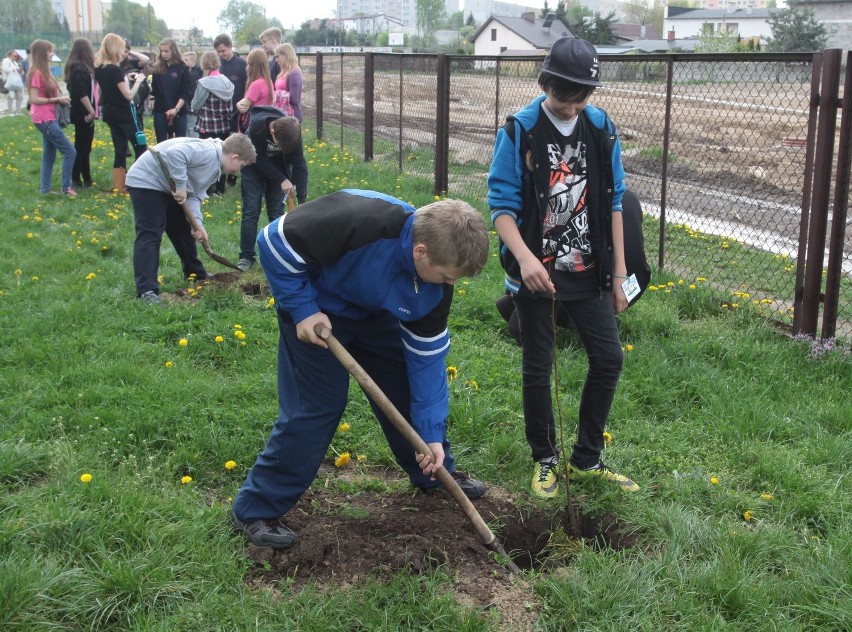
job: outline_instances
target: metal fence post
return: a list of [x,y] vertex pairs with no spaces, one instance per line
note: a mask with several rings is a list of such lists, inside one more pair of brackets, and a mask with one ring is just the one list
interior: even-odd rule
[[364,156],[365,163],[373,160],[374,154],[374,128],[375,122],[374,118],[375,112],[375,54],[371,52],[366,52],[364,61],[365,65],[364,70]]
[[316,76],[316,94],[315,98],[316,104],[316,130],[317,140],[322,140],[323,136],[323,53],[318,51],[316,54],[316,66],[315,70]]
[[448,191],[449,136],[450,85],[449,78],[449,60],[447,54],[439,54],[436,59],[437,69],[436,112],[436,129],[434,195],[438,196]]
[[837,115],[841,49],[829,49],[824,52],[823,74],[820,95],[820,109],[817,127],[816,152],[814,166],[814,179],[806,263],[802,308],[801,333],[815,335],[821,298],[823,262],[825,252],[827,221]]
[[793,299],[794,309],[792,329],[794,334],[801,333],[802,319],[805,311],[803,307],[805,264],[806,259],[812,187],[816,132],[816,125],[819,109],[819,87],[822,70],[822,53],[818,52],[813,55],[807,134],[806,154],[805,158],[799,236],[798,243],[796,274]]
[[671,122],[671,117],[673,82],[673,68],[674,60],[670,57],[667,61],[667,74],[664,127],[663,134],[663,150],[660,199],[660,222],[658,252],[658,266],[661,271],[664,266],[665,258],[666,212],[669,154]]
[[842,266],[845,228],[848,211],[848,202],[850,186],[850,146],[852,142],[852,92],[852,52],[847,57],[844,92],[841,104],[842,110],[837,158],[837,169],[834,190],[834,200],[832,206],[832,224],[829,242],[828,264],[826,271],[826,285],[824,301],[822,333],[823,338],[835,337]]

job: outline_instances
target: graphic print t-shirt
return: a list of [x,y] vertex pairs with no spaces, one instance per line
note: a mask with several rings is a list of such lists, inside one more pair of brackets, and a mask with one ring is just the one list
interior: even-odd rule
[[544,260],[557,290],[557,298],[565,300],[587,298],[597,293],[598,280],[588,232],[589,228],[587,202],[588,181],[584,119],[579,116],[571,122],[555,121],[544,107],[545,124],[548,128],[546,154],[550,169],[548,206],[542,227]]

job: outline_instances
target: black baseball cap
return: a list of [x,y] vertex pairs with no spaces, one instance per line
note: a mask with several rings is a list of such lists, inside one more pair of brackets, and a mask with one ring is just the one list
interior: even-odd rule
[[603,85],[599,78],[599,67],[596,48],[590,43],[582,39],[574,37],[563,37],[554,42],[549,53],[545,58],[542,71],[572,82],[579,84],[599,87]]

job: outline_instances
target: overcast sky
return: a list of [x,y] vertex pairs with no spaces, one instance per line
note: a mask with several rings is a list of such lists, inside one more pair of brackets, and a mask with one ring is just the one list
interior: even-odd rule
[[[215,19],[227,4],[227,0],[214,0],[203,3],[180,0],[150,0],[150,4],[158,17],[165,20],[170,29],[188,29],[194,26],[203,31],[206,36],[214,37],[222,30]],[[314,18],[333,18],[337,7],[337,0],[249,0],[265,8],[267,17],[279,19],[285,28],[298,28],[304,21]],[[523,5],[543,6],[543,0],[526,0]],[[138,3],[147,6],[144,0],[134,0]],[[464,7],[463,0],[458,5]],[[551,5],[556,6],[554,0]]]

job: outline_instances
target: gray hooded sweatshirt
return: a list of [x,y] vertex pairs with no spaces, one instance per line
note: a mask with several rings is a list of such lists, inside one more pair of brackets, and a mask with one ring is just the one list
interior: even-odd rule
[[[203,225],[201,205],[207,197],[206,191],[221,176],[222,141],[218,139],[200,139],[184,137],[178,137],[161,142],[155,146],[163,161],[176,190],[185,190],[187,194],[187,204],[198,222]],[[171,184],[167,179],[159,162],[151,152],[145,152],[135,162],[126,173],[126,186],[130,188],[149,189],[169,193],[173,192]]]
[[207,99],[210,93],[226,102],[231,102],[234,92],[234,86],[229,78],[220,74],[218,75],[210,75],[203,77],[198,81],[195,93],[191,103],[190,109],[196,115],[200,113],[202,107]]

